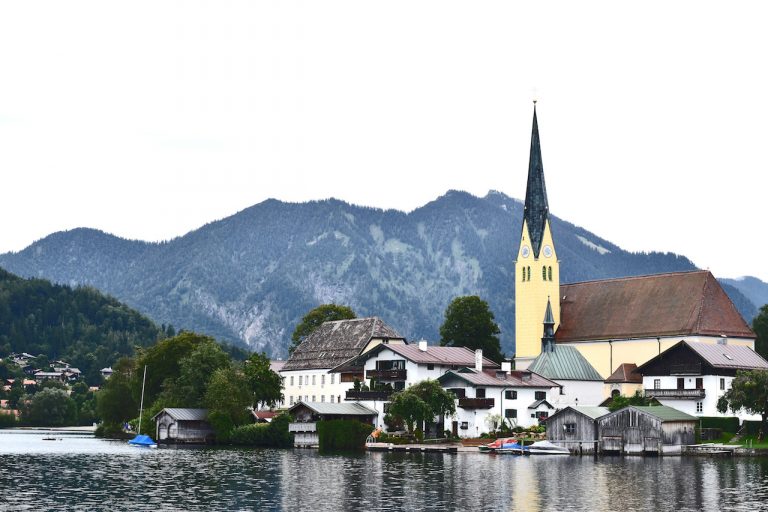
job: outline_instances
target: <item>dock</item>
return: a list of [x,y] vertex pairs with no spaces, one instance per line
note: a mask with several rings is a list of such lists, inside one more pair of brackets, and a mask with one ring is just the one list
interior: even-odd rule
[[743,448],[738,445],[731,445],[712,443],[703,443],[705,444],[688,445],[683,448],[683,454],[692,455],[721,456],[733,456],[737,449]]
[[[458,453],[459,449],[458,445],[436,444],[410,444],[398,445],[390,443],[367,443],[366,447],[368,451],[385,452],[425,453],[449,453],[453,454]],[[476,447],[473,451],[477,451]]]

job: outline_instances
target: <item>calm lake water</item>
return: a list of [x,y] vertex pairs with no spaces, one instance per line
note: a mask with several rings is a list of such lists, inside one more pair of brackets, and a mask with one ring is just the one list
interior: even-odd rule
[[768,458],[721,459],[668,457],[662,458],[520,457],[462,453],[456,455],[367,453],[359,456],[323,456],[312,450],[227,449],[130,449],[124,442],[99,440],[87,435],[52,434],[61,440],[43,441],[48,432],[0,431],[0,510],[366,510],[486,510],[515,511],[616,510],[621,512],[668,510],[768,510]]

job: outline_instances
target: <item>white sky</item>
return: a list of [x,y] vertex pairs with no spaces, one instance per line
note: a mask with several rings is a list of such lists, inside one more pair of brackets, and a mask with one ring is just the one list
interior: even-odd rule
[[768,5],[763,2],[602,2],[386,1],[294,1],[64,2],[4,1],[0,6],[0,252],[18,250],[54,231],[83,226],[98,228],[124,237],[151,240],[172,238],[268,198],[295,201],[336,197],[356,204],[411,210],[454,188],[481,195],[494,188],[517,198],[524,197],[533,97],[538,98],[544,166],[552,212],[629,250],[657,250],[681,253],[723,278],[751,274],[768,281],[764,207],[768,170]]

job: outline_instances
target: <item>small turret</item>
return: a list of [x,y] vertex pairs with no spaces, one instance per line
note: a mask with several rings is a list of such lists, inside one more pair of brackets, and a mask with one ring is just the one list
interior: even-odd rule
[[542,352],[554,352],[554,342],[555,344],[554,331],[555,321],[549,296],[548,299],[543,323],[544,327],[544,335],[542,338]]

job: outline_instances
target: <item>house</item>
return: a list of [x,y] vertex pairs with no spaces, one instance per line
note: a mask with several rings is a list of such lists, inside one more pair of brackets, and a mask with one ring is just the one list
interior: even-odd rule
[[294,445],[298,447],[312,447],[320,445],[317,431],[317,422],[323,420],[346,419],[356,420],[368,424],[375,425],[378,412],[355,402],[346,403],[312,402],[298,402],[287,411],[294,417],[294,422],[289,424],[289,432],[294,433]]
[[299,401],[337,403],[343,400],[345,393],[353,387],[355,379],[363,380],[363,375],[330,373],[330,370],[351,359],[380,345],[405,345],[407,340],[377,317],[355,319],[325,322],[316,329],[296,348],[279,373],[283,380],[284,405],[291,406]]
[[107,379],[112,376],[114,370],[110,367],[105,367],[100,370],[100,372],[101,376],[105,379]]
[[699,419],[669,406],[629,406],[601,417],[597,419],[599,434],[599,451],[604,452],[618,452],[626,454],[644,454],[648,453],[665,454],[680,454],[684,445],[695,444],[695,428]]
[[[356,380],[361,383],[360,389],[352,388],[345,393],[344,399],[358,401],[378,412],[378,426],[384,428],[383,418],[387,411],[390,396],[393,392],[401,390],[428,379],[436,380],[448,371],[469,367],[474,367],[481,371],[487,370],[494,371],[500,369],[498,364],[482,356],[482,350],[474,351],[465,347],[430,346],[423,340],[414,345],[392,344],[380,345],[334,368],[332,372],[340,375],[340,380],[345,381]],[[443,432],[442,419],[438,419],[436,428],[438,433]]]
[[[691,271],[601,280],[561,285],[555,235],[552,231],[544,175],[536,110],[534,106],[529,165],[519,248],[515,262],[515,320],[516,368],[527,369],[542,351],[541,336],[541,320],[547,309],[551,309],[555,344],[575,347],[605,380],[620,363],[642,364],[684,339],[715,345],[723,339],[730,345],[743,345],[754,349],[755,336],[716,279],[709,271]],[[611,250],[583,238],[584,244],[600,253]]]
[[208,409],[178,408],[165,408],[152,417],[156,424],[156,438],[158,443],[177,444],[204,444],[212,442],[215,436],[213,428],[207,421]]
[[[717,411],[717,401],[730,388],[737,371],[741,370],[768,369],[768,362],[748,346],[724,344],[712,344],[683,340],[642,365],[635,371],[642,376],[645,395],[656,399],[664,405],[669,405],[694,416],[733,416],[731,410],[724,414]],[[753,416],[743,411],[737,415],[743,420],[761,420],[759,415]]]
[[460,437],[477,437],[499,427],[498,423],[504,419],[511,427],[527,427],[538,424],[554,412],[555,408],[550,402],[551,397],[559,394],[559,384],[530,371],[511,371],[511,363],[505,362],[500,370],[483,371],[477,368],[463,368],[456,370],[449,370],[437,379],[439,383],[457,396],[456,405],[456,414],[451,423],[452,435]]
[[605,395],[610,397],[621,396],[634,396],[638,391],[642,393],[643,385],[643,379],[641,374],[637,372],[637,365],[633,363],[622,363],[616,369],[605,381]]
[[569,449],[572,453],[585,454],[598,452],[598,445],[599,433],[597,419],[610,413],[608,407],[592,406],[569,406],[556,412],[546,420],[547,430],[547,439],[551,442]]
[[57,380],[61,382],[66,382],[67,378],[63,372],[48,372],[38,371],[34,374],[35,382],[40,383],[49,380]]

